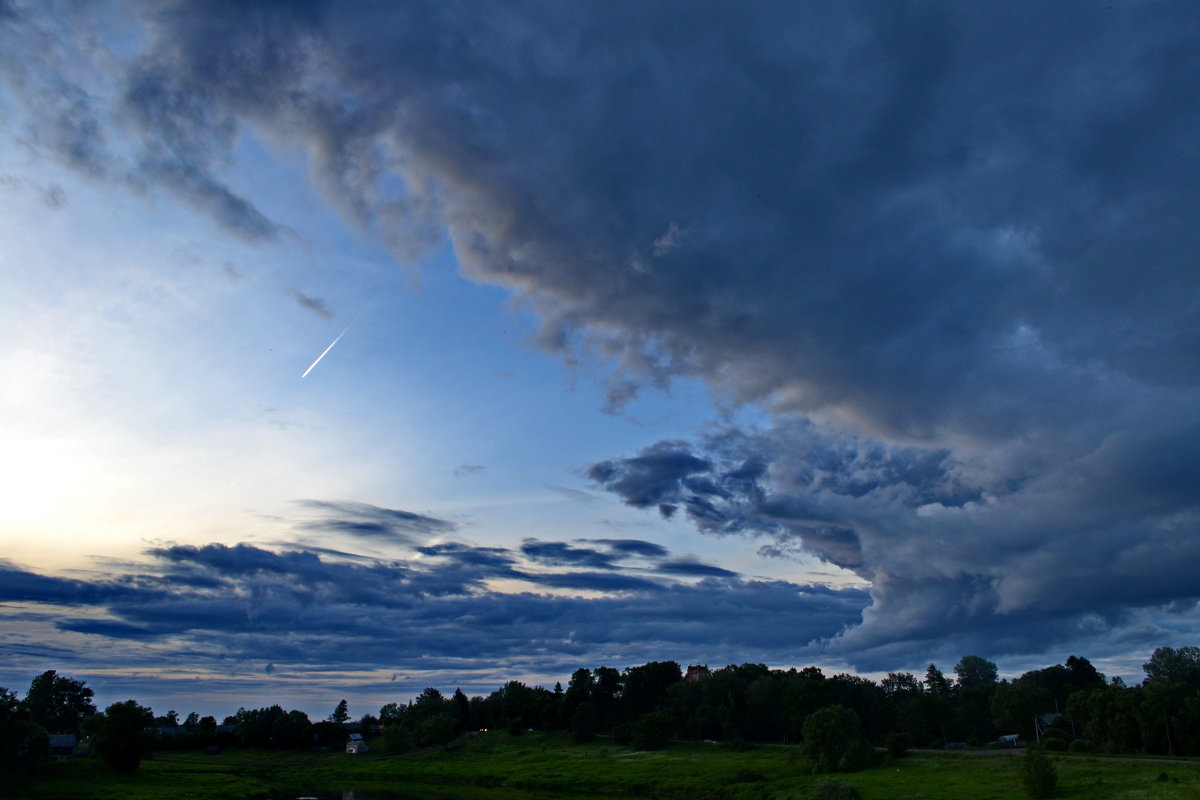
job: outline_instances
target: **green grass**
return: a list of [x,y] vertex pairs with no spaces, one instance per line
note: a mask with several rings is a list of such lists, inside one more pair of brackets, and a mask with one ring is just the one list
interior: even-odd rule
[[[516,738],[491,733],[485,740],[453,750],[390,758],[377,753],[355,756],[338,753],[309,754],[245,749],[208,757],[200,753],[165,753],[148,761],[131,777],[113,773],[93,758],[52,766],[39,778],[16,785],[14,797],[115,800],[271,798],[281,790],[357,790],[369,793],[399,792],[408,797],[483,800],[539,798],[706,800],[804,800],[817,780],[794,748],[767,747],[738,751],[711,745],[677,744],[665,751],[637,753],[602,743],[579,746],[558,735],[528,734]],[[857,773],[834,777],[857,785],[866,800],[1022,800],[1018,760],[1012,756],[930,755],[920,754]],[[1200,798],[1200,765],[1157,763],[1147,760],[1129,764],[1057,758],[1061,798],[1099,798],[1117,800]],[[1156,780],[1165,771],[1168,781]]]

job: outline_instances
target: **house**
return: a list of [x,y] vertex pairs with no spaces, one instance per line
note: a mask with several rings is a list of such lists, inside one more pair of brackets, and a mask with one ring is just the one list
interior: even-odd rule
[[359,733],[351,733],[347,742],[345,752],[349,754],[367,753],[369,749],[367,744]]
[[702,678],[706,677],[710,674],[707,665],[689,665],[683,680],[687,682],[697,682]]
[[77,749],[78,741],[75,734],[53,734],[49,736],[49,746],[51,756],[56,760],[65,760],[75,755]]
[[1000,744],[1014,747],[1017,746],[1019,738],[1018,734],[1001,735],[998,740]]

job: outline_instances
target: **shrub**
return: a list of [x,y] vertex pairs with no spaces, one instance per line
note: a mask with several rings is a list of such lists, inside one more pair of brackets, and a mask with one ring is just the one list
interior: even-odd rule
[[1026,755],[1021,759],[1022,783],[1027,795],[1031,798],[1037,799],[1051,797],[1056,791],[1058,778],[1056,768],[1051,760],[1040,747],[1031,747],[1026,751]]
[[124,772],[134,772],[149,751],[150,740],[144,730],[154,722],[151,710],[143,707],[133,700],[111,704],[105,711],[103,721],[98,730],[92,737],[92,749],[113,769]]
[[1058,736],[1048,736],[1042,740],[1041,747],[1045,750],[1051,752],[1067,752],[1069,745],[1068,741]]
[[653,750],[665,748],[670,739],[673,723],[673,719],[665,712],[660,711],[647,714],[640,718],[633,724],[630,734],[630,743],[636,750]]
[[803,748],[806,755],[812,760],[814,773],[855,771],[870,765],[874,759],[874,750],[862,735],[858,716],[851,710],[839,705],[833,705],[821,709],[809,715],[803,725]]
[[834,780],[825,780],[816,786],[810,796],[811,800],[862,800],[861,794],[855,785]]
[[1095,752],[1096,748],[1094,743],[1088,740],[1082,739],[1077,739],[1070,742],[1068,749],[1070,753],[1091,753]]
[[886,740],[885,745],[888,755],[893,758],[900,758],[905,757],[908,753],[909,741],[906,735],[902,733],[891,733]]
[[766,776],[759,771],[747,768],[741,768],[726,782],[731,784],[742,783],[758,783],[767,781]]

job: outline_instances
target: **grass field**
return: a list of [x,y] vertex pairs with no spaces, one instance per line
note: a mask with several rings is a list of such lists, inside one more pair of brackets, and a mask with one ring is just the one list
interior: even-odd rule
[[[131,777],[112,772],[96,759],[82,759],[51,767],[37,779],[8,784],[0,795],[22,798],[153,800],[160,798],[203,800],[286,797],[293,793],[359,791],[369,798],[392,795],[429,800],[506,800],[510,798],[665,798],[687,800],[804,800],[823,777],[810,776],[807,762],[793,748],[767,747],[738,751],[712,745],[677,744],[662,752],[631,752],[606,744],[576,745],[559,736],[532,734],[515,738],[492,733],[489,738],[452,750],[397,757],[335,753],[311,754],[246,749],[210,756],[194,753],[167,753],[146,761]],[[866,800],[1018,800],[1022,798],[1017,759],[1009,755],[919,754],[861,772],[833,777],[857,785]],[[1059,759],[1060,798],[1181,800],[1200,797],[1200,764],[1167,764],[1144,760],[1128,763]]]

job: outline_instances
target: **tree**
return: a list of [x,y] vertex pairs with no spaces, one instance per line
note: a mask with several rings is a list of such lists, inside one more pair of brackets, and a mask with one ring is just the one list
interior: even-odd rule
[[630,731],[630,743],[636,750],[656,750],[665,748],[671,737],[673,721],[669,714],[660,710],[644,715],[632,724]]
[[458,726],[456,721],[449,713],[443,712],[426,719],[421,723],[418,729],[418,742],[422,747],[439,746],[445,746],[458,735]]
[[328,718],[329,721],[339,724],[343,724],[349,720],[348,705],[346,700],[342,698]]
[[951,694],[952,688],[949,681],[942,672],[935,664],[931,663],[927,669],[924,682],[926,689],[930,695],[937,697],[947,697]]
[[1029,747],[1021,763],[1022,784],[1028,796],[1035,799],[1052,797],[1056,789],[1058,777],[1056,768],[1051,760],[1040,747]]
[[311,729],[312,725],[308,717],[302,710],[292,710],[274,720],[271,731],[271,740],[274,746],[285,749],[300,749],[305,747],[311,742]]
[[96,713],[96,708],[92,700],[94,693],[83,681],[59,675],[53,670],[49,670],[34,678],[22,703],[23,707],[38,724],[50,733],[67,733],[78,734],[82,718]]
[[569,720],[569,729],[573,738],[577,741],[582,742],[590,741],[595,737],[597,722],[597,715],[594,706],[589,702],[583,702],[576,707]]
[[1003,682],[998,685],[990,700],[990,709],[999,732],[1004,734],[1015,733],[1030,741],[1037,734],[1033,719],[1053,710],[1053,700],[1050,692],[1033,679],[1024,676],[1011,683]]
[[144,756],[149,752],[150,740],[144,729],[153,723],[154,717],[152,711],[131,700],[112,704],[105,709],[103,720],[98,730],[92,737],[92,748],[111,768],[128,773],[136,770]]
[[859,718],[854,712],[840,705],[831,705],[808,716],[803,725],[803,751],[813,761],[813,773],[856,771],[868,766],[873,757],[873,749],[862,736]]
[[1156,679],[1188,684],[1194,687],[1200,687],[1200,648],[1193,646],[1186,646],[1181,648],[1161,647],[1155,649],[1149,661],[1143,665],[1148,681]]
[[998,677],[998,672],[996,664],[976,655],[968,655],[963,657],[954,668],[957,678],[957,685],[960,689],[981,687],[995,685]]
[[49,754],[49,737],[45,730],[30,718],[17,699],[16,693],[0,687],[0,770],[12,767],[32,769]]

